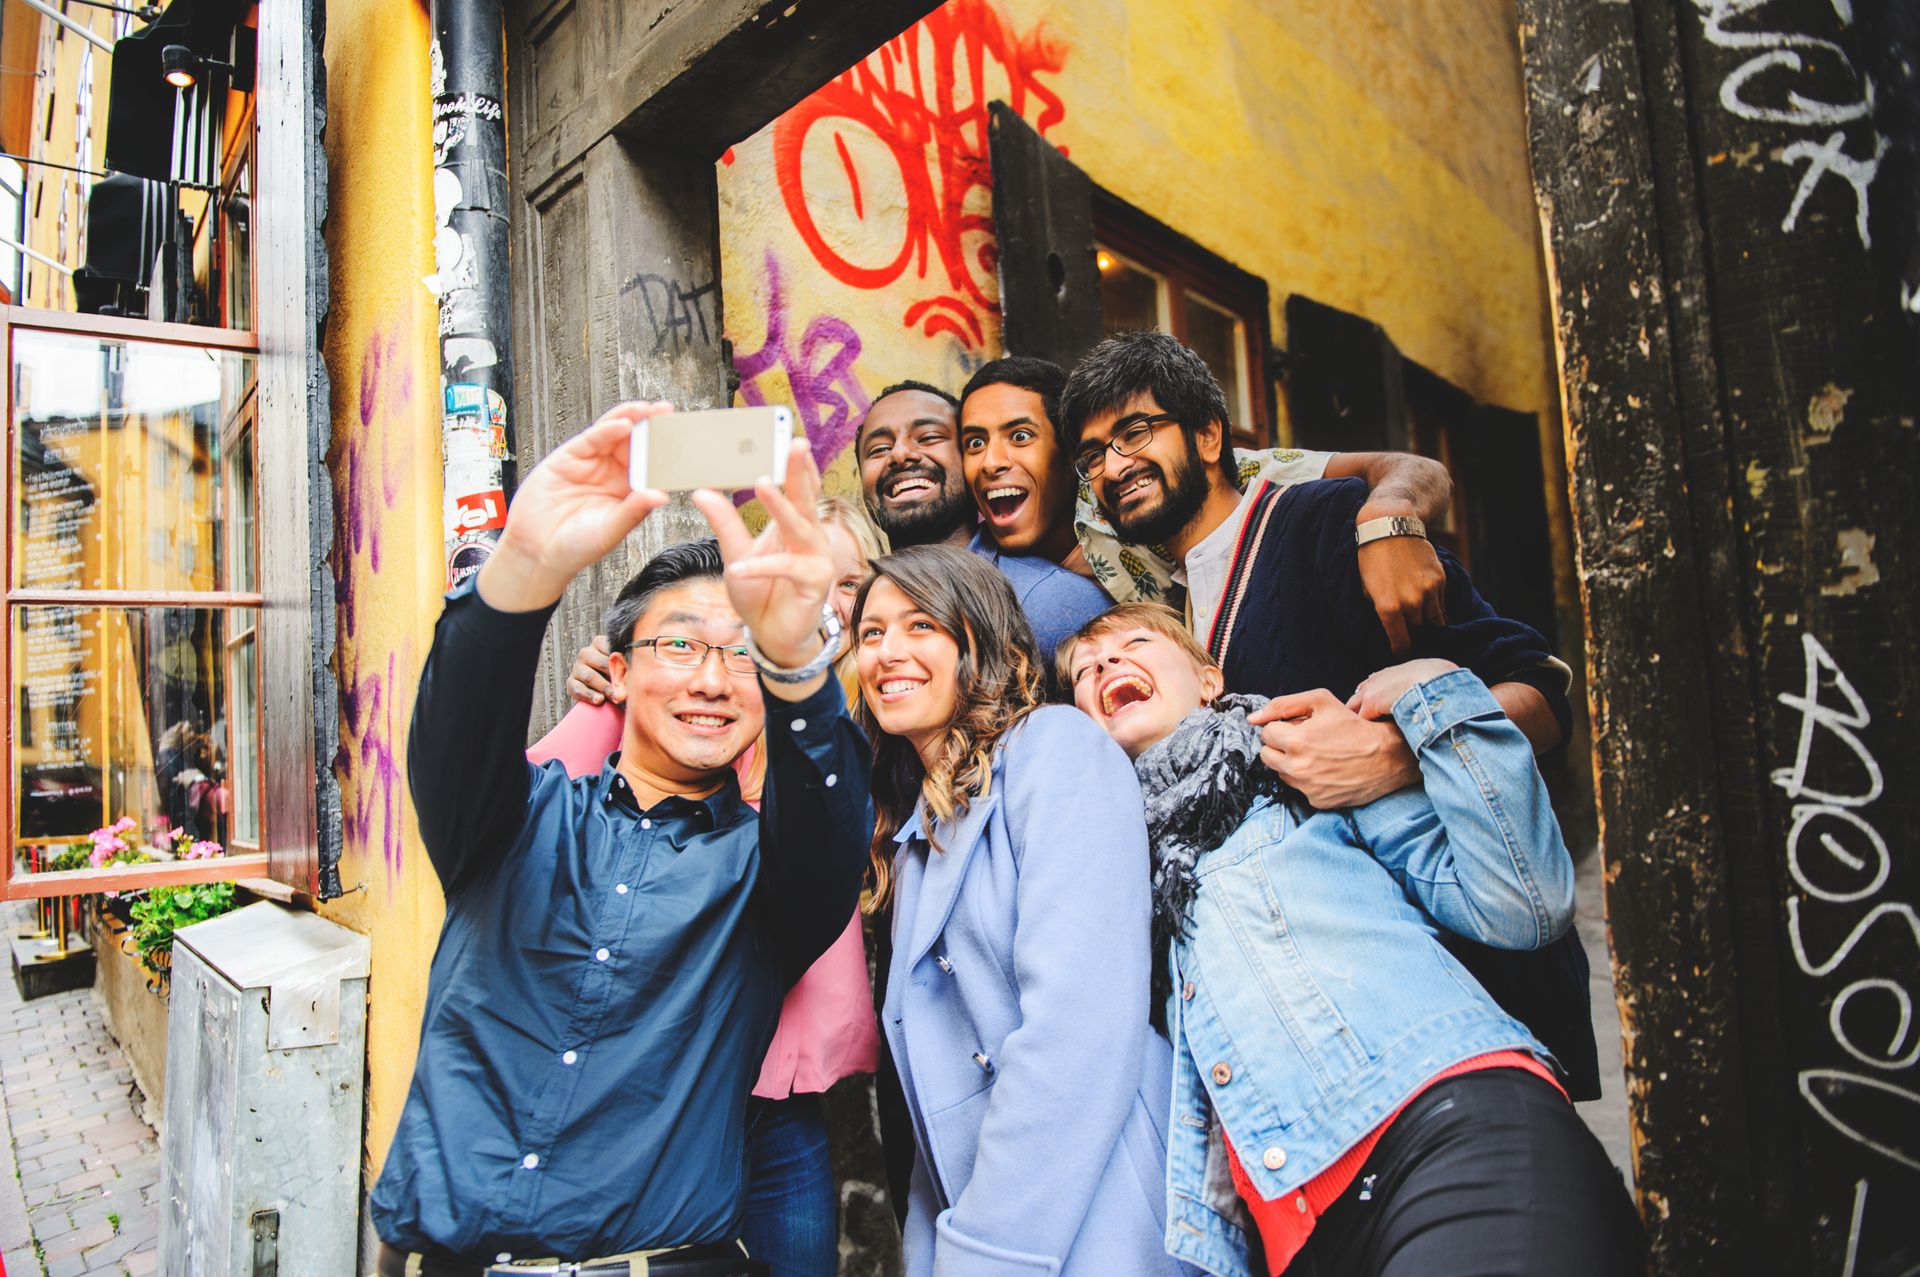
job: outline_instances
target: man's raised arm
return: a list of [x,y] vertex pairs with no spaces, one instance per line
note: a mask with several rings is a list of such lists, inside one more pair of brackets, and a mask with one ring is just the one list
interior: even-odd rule
[[505,529],[493,555],[472,582],[452,592],[438,625],[416,700],[408,749],[409,780],[421,835],[443,886],[449,890],[491,866],[509,845],[523,820],[529,781],[524,742],[541,639],[554,605],[573,576],[608,552],[666,497],[658,492],[633,492],[628,483],[628,442],[634,422],[671,408],[664,404],[623,404],[553,451],[525,478],[510,507]]
[[849,717],[829,663],[839,646],[826,628],[828,591],[835,574],[828,538],[816,511],[820,476],[804,440],[794,440],[783,490],[764,480],[755,491],[770,516],[766,530],[757,538],[749,533],[731,501],[713,492],[697,492],[692,499],[713,528],[724,559],[728,597],[741,617],[760,668],[766,707],[768,764],[760,817],[760,877],[756,885],[760,916],[790,980],[796,980],[842,932],[857,903],[874,822],[868,794],[868,748]]

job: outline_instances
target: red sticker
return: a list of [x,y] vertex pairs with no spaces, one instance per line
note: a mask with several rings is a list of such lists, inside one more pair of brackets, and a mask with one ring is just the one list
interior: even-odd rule
[[503,490],[496,489],[456,498],[455,531],[460,532],[484,531],[504,528],[507,503]]

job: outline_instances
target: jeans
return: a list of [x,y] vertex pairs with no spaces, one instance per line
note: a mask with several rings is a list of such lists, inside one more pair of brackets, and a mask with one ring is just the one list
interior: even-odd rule
[[748,1189],[743,1239],[752,1258],[768,1262],[771,1277],[836,1277],[839,1257],[836,1189],[820,1096],[796,1093],[786,1100],[749,1099],[747,1114]]
[[1322,1214],[1306,1246],[1287,1269],[1285,1277],[1642,1277],[1646,1263],[1643,1229],[1618,1175],[1569,1102],[1544,1081],[1518,1070],[1492,1069],[1463,1075],[1429,1087],[1396,1117],[1345,1193]]

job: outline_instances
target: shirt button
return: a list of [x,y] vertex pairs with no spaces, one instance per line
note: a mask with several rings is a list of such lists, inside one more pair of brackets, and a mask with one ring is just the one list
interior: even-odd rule
[[796,732],[803,731],[807,725],[807,720],[803,718],[796,718],[791,721],[791,729]]
[[540,1160],[537,1154],[529,1153],[523,1157],[521,1164],[524,1169],[535,1169],[539,1164]]
[[1218,1085],[1225,1085],[1230,1082],[1233,1074],[1230,1065],[1226,1062],[1218,1062],[1212,1067],[1211,1074],[1213,1081]]
[[[569,1049],[563,1053],[561,1057],[563,1064],[571,1066],[577,1062],[578,1056],[576,1051]],[[1272,1166],[1277,1165],[1270,1160],[1268,1165]]]
[[623,895],[629,893],[629,886],[625,883],[618,883],[615,888],[616,894]]
[[1295,1200],[1298,1213],[1305,1214],[1308,1210],[1308,1204],[1303,1195],[1297,1195]]
[[610,950],[604,947],[596,950],[594,956],[596,961],[603,962],[607,961],[610,956]]
[[1277,1147],[1271,1147],[1266,1150],[1263,1158],[1264,1164],[1269,1170],[1278,1170],[1282,1168],[1287,1160],[1285,1151]]
[[829,774],[825,779],[825,786],[831,788],[837,784],[837,774]]
[[640,825],[643,830],[647,830],[651,828],[651,820],[643,818]]
[[1191,1001],[1195,994],[1195,986],[1193,982],[1189,981],[1184,984],[1182,991],[1182,999],[1185,1001]]

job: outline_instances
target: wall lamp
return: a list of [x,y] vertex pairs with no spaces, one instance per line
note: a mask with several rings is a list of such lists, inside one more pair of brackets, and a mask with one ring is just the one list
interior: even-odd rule
[[185,45],[172,44],[162,47],[160,59],[163,75],[167,83],[180,90],[188,89],[194,86],[204,71],[212,69],[232,70],[229,64],[202,57]]

